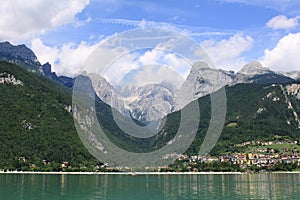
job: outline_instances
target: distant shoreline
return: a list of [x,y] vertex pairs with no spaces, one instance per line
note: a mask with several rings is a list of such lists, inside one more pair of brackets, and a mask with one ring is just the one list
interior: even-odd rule
[[0,171],[0,174],[34,174],[39,175],[37,174],[46,175],[134,175],[184,175],[232,175],[253,174],[300,174],[300,171],[285,171],[265,172],[252,173],[246,172],[41,172],[21,171],[9,171],[3,172],[5,171]]

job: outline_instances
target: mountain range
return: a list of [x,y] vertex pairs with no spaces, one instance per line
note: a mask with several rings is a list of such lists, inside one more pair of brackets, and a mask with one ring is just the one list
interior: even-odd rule
[[[168,114],[181,109],[190,102],[208,94],[210,94],[227,85],[230,86],[240,83],[286,83],[300,78],[300,72],[276,72],[264,67],[258,62],[254,61],[246,65],[237,73],[220,69],[216,69],[203,62],[194,63],[185,81],[179,89],[170,83],[150,84],[140,86],[130,85],[130,87],[120,88],[114,88],[105,78],[95,74],[89,74],[96,92],[100,99],[111,106],[115,108],[120,112],[144,123],[148,123],[152,121],[156,121],[161,119]],[[51,69],[51,65],[48,63],[41,65],[34,53],[24,45],[14,46],[7,42],[0,43],[0,60],[6,60],[20,65],[29,70],[43,74],[47,77],[70,88],[73,86],[75,78],[63,76],[58,76]]]
[[[115,108],[120,112],[144,123],[148,123],[152,121],[158,121],[168,114],[181,109],[186,105],[192,101],[216,91],[225,86],[231,86],[240,83],[287,83],[300,78],[300,72],[276,72],[264,67],[259,62],[255,61],[246,65],[237,73],[220,69],[216,69],[203,62],[194,63],[185,81],[182,85],[180,89],[170,83],[150,84],[140,86],[130,85],[130,87],[120,88],[114,88],[105,78],[95,74],[88,74],[91,79],[95,90],[100,99],[111,106]],[[48,63],[41,65],[34,53],[24,45],[14,46],[7,42],[0,43],[0,59],[19,64],[29,70],[42,73],[47,77],[70,88],[73,86],[75,78],[63,76],[58,76],[51,69],[51,65]]]
[[[116,145],[133,152],[148,152],[166,145],[176,134],[180,120],[181,109],[185,108],[192,102],[198,101],[201,113],[201,118],[196,137],[191,146],[186,153],[193,154],[198,152],[202,143],[210,122],[212,101],[209,94],[216,92],[222,87],[226,88],[227,110],[224,128],[217,144],[210,154],[218,154],[227,152],[232,145],[251,140],[268,140],[278,136],[287,137],[296,141],[300,135],[300,95],[299,72],[275,72],[262,66],[257,62],[253,62],[246,65],[237,73],[220,69],[211,68],[205,63],[200,62],[194,64],[180,90],[175,89],[167,84],[149,84],[137,88],[133,87],[127,88],[120,92],[119,88],[115,89],[106,79],[94,73],[89,76],[96,94],[97,117],[101,120],[108,136]],[[51,65],[47,63],[41,65],[32,51],[23,45],[14,46],[6,42],[0,44],[0,75],[1,103],[0,129],[1,141],[0,168],[12,167],[21,156],[27,158],[29,163],[37,163],[47,159],[56,164],[64,161],[68,161],[77,167],[90,164],[96,165],[97,161],[86,151],[77,135],[72,116],[71,90],[75,79],[70,77],[57,76],[51,69]],[[119,112],[121,118],[133,118],[136,124],[143,125],[162,118],[166,121],[164,126],[155,136],[148,138],[135,138],[123,132],[114,121],[113,110]]]
[[104,78],[94,74],[90,75],[93,85],[98,96],[105,102],[111,106],[119,110],[120,112],[144,123],[159,120],[168,114],[181,109],[189,103],[199,98],[212,93],[223,87],[235,85],[241,83],[257,83],[262,84],[271,83],[287,83],[299,78],[295,73],[292,74],[294,78],[288,76],[282,73],[272,71],[269,69],[264,67],[258,62],[252,62],[246,65],[237,73],[220,69],[215,69],[202,62],[198,62],[193,65],[186,79],[183,83],[180,89],[176,89],[176,87],[170,83],[153,84],[149,84],[138,87],[132,86],[117,90]]

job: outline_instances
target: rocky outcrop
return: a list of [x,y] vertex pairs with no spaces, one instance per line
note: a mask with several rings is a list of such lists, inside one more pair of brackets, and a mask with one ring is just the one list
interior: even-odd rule
[[186,79],[181,88],[179,92],[177,102],[176,109],[180,109],[184,106],[192,101],[201,97],[212,93],[227,85],[233,84],[236,80],[236,75],[232,72],[214,68],[210,67],[207,63],[201,62],[196,62],[192,67],[189,74]]
[[292,95],[295,96],[299,101],[300,99],[300,84],[290,84],[286,86],[286,88],[288,95]]
[[131,92],[129,97],[123,99],[124,103],[129,110],[132,117],[140,121],[145,122],[156,121],[161,119],[168,114],[174,111],[175,105],[175,92],[170,89],[159,84],[148,84],[138,88]]
[[51,66],[48,62],[46,63],[41,66],[42,70],[43,71],[45,76],[50,78],[51,79],[55,80],[56,78],[57,80],[57,76],[55,72],[52,72]]
[[37,73],[42,73],[41,66],[36,56],[33,51],[24,45],[19,45],[15,46],[11,44],[8,42],[2,42],[4,43],[0,43],[0,60],[2,60],[17,64],[21,66],[30,71]]
[[281,74],[296,80],[300,80],[300,71],[293,71],[289,72],[278,72]]
[[34,62],[38,64],[39,64],[38,60],[36,56],[33,51],[25,46],[24,44],[15,46],[11,44],[8,42],[2,42],[4,43],[0,43],[0,55],[4,57],[4,56],[13,58],[26,60]]
[[268,68],[264,67],[263,67],[261,63],[257,61],[253,61],[249,63],[244,66],[238,73],[246,75],[257,75],[262,74],[275,73]]
[[0,84],[7,84],[18,85],[22,86],[25,84],[20,80],[16,79],[14,75],[9,74],[5,72],[1,73],[0,74]]

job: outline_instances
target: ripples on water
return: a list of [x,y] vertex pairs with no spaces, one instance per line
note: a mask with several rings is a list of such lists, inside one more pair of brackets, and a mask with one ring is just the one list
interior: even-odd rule
[[58,199],[71,200],[80,200],[84,199],[93,200],[171,200],[179,199],[181,200],[200,199],[282,199],[300,199],[300,174],[265,174],[217,175],[140,175],[133,176],[128,175],[50,175],[0,174],[0,200],[54,200]]

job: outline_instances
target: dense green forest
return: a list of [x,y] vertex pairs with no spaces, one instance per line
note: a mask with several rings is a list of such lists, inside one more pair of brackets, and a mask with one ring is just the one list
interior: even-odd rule
[[[298,141],[300,137],[300,130],[298,127],[298,123],[294,118],[292,110],[288,108],[285,97],[282,90],[285,87],[280,84],[271,86],[263,84],[240,84],[230,87],[226,87],[227,105],[227,113],[224,127],[217,143],[209,155],[219,155],[234,151],[233,145],[248,141],[272,141],[276,139],[276,136],[285,136],[290,139]],[[197,155],[207,131],[210,122],[211,108],[210,95],[202,98],[198,99],[201,113],[201,118],[198,131],[195,139],[191,146],[186,153],[190,155]],[[176,127],[176,119],[180,118],[180,113],[169,114],[166,129],[172,130],[172,127]],[[296,112],[300,113],[299,107],[300,101],[294,96],[289,95],[288,98],[291,102]],[[163,138],[158,142],[164,142]],[[170,135],[175,132],[169,131]],[[290,124],[287,123],[288,120]]]
[[[14,169],[15,167],[20,168],[27,169],[30,164],[34,164],[37,166],[43,166],[42,161],[46,160],[50,161],[50,166],[45,166],[51,169],[59,169],[61,162],[69,162],[70,165],[76,167],[93,164],[97,164],[97,162],[83,146],[77,134],[74,124],[72,116],[65,108],[71,104],[71,91],[58,84],[42,76],[37,76],[16,65],[5,62],[0,62],[0,73],[12,74],[16,79],[23,81],[23,86],[10,84],[0,84],[1,101],[0,106],[1,113],[0,118],[0,168]],[[25,160],[20,161],[19,157],[24,157]]]

